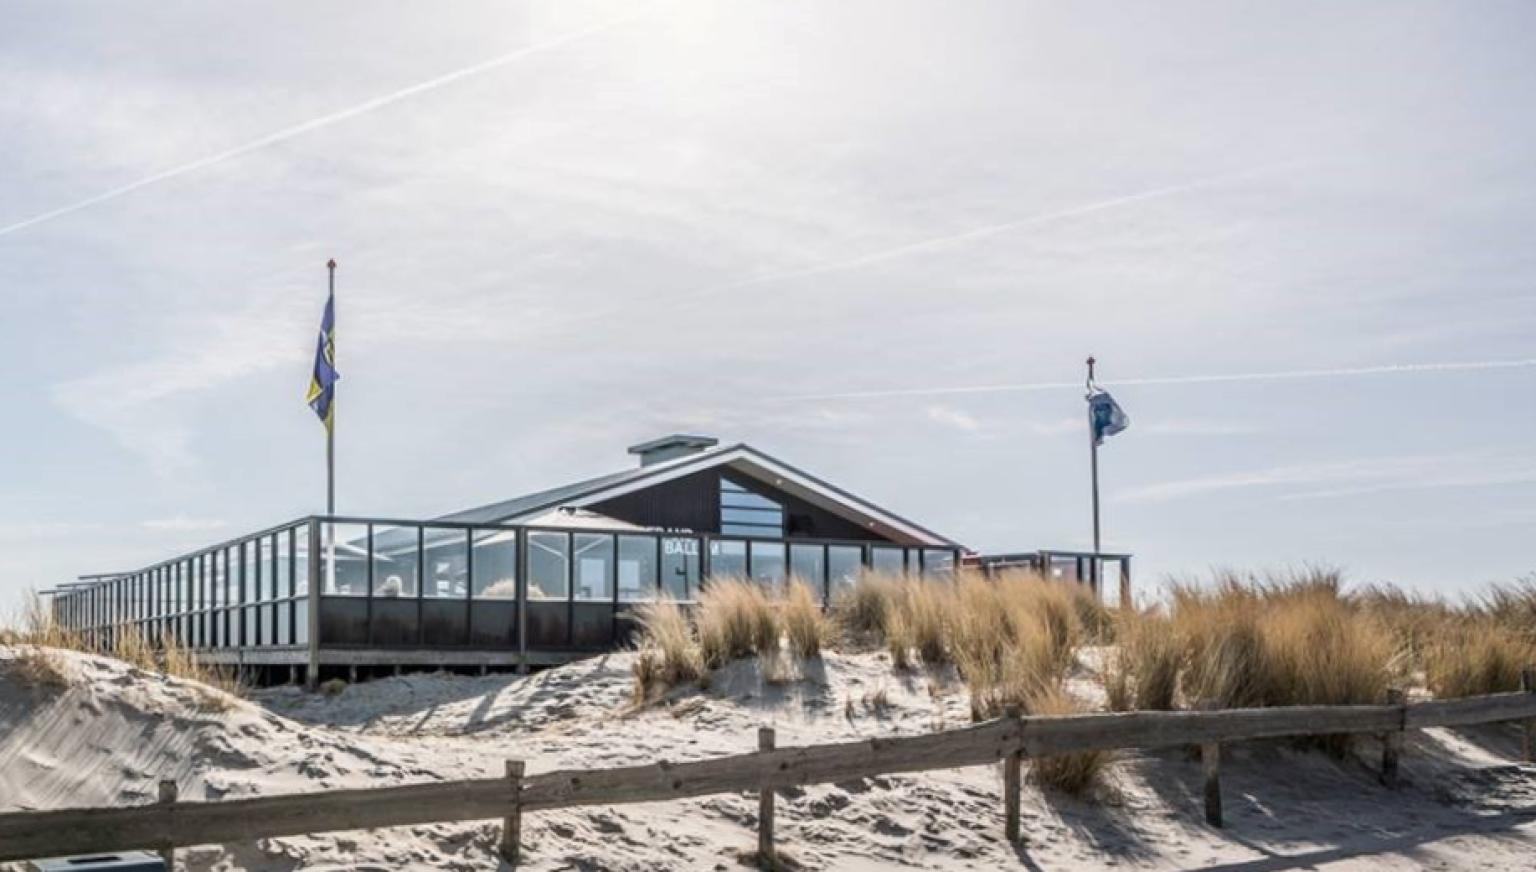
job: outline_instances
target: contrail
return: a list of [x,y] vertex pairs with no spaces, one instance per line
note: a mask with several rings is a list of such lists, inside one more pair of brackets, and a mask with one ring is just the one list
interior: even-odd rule
[[1307,163],[1301,159],[1282,162],[1101,200],[1082,205],[1034,215],[1006,222],[974,228],[958,233],[928,239],[836,262],[746,279],[723,287],[741,286],[846,270],[899,258],[911,254],[996,235],[1023,228],[1110,210],[1137,203],[1283,171]]
[[514,62],[531,55],[564,46],[644,17],[639,13],[615,19],[541,43],[523,48],[407,87],[389,94],[375,97],[357,105],[285,128],[239,146],[149,176],[68,205],[51,210],[0,228],[1,237],[123,196],[146,187],[227,161],[342,121],[350,119],[415,96]]
[[[997,235],[1010,231],[1110,210],[1146,201],[1286,170],[1311,161],[1296,159],[1137,192],[995,224],[978,227],[952,234],[930,238],[841,260],[753,276],[688,290],[659,301],[671,307],[712,297],[726,291],[817,275],[847,271],[921,252]],[[563,326],[599,321],[614,316],[628,316],[632,311],[624,300],[561,322]]]
[[[1434,373],[1517,369],[1536,367],[1536,358],[1503,360],[1456,362],[1391,364],[1363,367],[1161,377],[1104,380],[1098,383],[1107,386],[1174,385],[1231,382],[1253,382],[1399,374]],[[1042,391],[1084,387],[1083,381],[1072,381],[894,389],[799,395],[771,398],[776,401],[811,401],[873,399],[883,398]]]

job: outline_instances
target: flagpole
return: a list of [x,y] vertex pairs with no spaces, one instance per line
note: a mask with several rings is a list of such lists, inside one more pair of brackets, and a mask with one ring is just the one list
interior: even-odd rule
[[[1093,416],[1093,408],[1091,403],[1088,408],[1091,466],[1092,510],[1094,565],[1092,574],[1096,583],[1098,572],[1098,555],[1101,549],[1098,460],[1098,441],[1096,437]],[[1094,372],[1096,361],[1091,355],[1087,360],[1087,377],[1086,386],[1091,397],[1094,386]]]
[[[335,491],[334,436],[336,416],[336,397],[334,389],[330,400],[326,447],[327,467],[327,515],[335,515]],[[329,276],[329,290],[332,312],[331,365],[335,369],[334,314],[335,274],[337,265],[335,259],[330,259],[327,264]]]

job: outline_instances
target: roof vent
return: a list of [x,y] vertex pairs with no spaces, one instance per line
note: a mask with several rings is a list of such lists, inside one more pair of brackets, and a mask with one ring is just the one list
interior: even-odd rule
[[627,453],[638,455],[642,467],[702,452],[717,445],[718,439],[706,436],[683,434],[673,434],[630,446]]

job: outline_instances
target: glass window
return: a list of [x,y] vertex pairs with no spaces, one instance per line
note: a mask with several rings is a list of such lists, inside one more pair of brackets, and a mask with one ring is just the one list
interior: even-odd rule
[[790,544],[791,575],[806,583],[819,595],[824,591],[825,573],[825,549],[820,545]]
[[776,588],[783,585],[786,575],[785,545],[781,542],[761,542],[755,541],[750,543],[750,570],[753,579],[771,588]]
[[715,540],[710,543],[710,577],[721,577],[732,576],[747,577],[746,542],[737,540]]
[[784,524],[784,514],[782,506],[776,502],[751,490],[732,480],[722,476],[720,480],[720,532],[724,535],[778,538],[783,536]]
[[891,574],[902,574],[905,569],[903,549],[899,547],[881,546],[872,547],[871,563],[873,571]]
[[274,606],[275,642],[279,645],[287,645],[292,643],[290,624],[293,604],[288,602],[284,602]]
[[942,549],[928,549],[923,551],[923,564],[922,569],[925,574],[946,574],[954,572],[954,552]]
[[228,593],[227,578],[228,562],[227,553],[223,548],[211,554],[212,564],[212,572],[213,604],[217,607],[228,603]]
[[226,586],[226,604],[238,604],[241,600],[241,567],[244,550],[241,546],[238,545],[223,549],[224,555]]
[[748,525],[776,527],[782,517],[782,513],[776,509],[736,508],[722,507],[721,512],[722,521],[726,523],[739,523]]
[[396,527],[376,526],[372,528],[371,551],[373,557],[373,570],[372,579],[374,596],[382,598],[413,598],[417,595],[419,572],[419,544],[420,528],[415,526]]
[[258,583],[253,600],[260,602],[269,601],[276,597],[275,554],[276,534],[263,537],[256,541]]
[[620,536],[617,570],[618,595],[621,601],[642,601],[655,599],[657,594],[657,567],[658,539],[650,536]]
[[463,529],[427,528],[423,534],[423,568],[426,581],[423,591],[424,597],[462,599],[468,597],[468,554],[469,532]]
[[292,595],[304,595],[308,593],[311,573],[310,546],[310,536],[307,526],[292,530],[291,546],[294,556],[292,563]]
[[593,534],[579,533],[574,535],[576,580],[576,600],[612,602],[614,594],[613,578],[614,558],[614,537],[606,534]]
[[527,536],[529,552],[528,557],[528,599],[533,600],[565,600],[569,598],[569,578],[570,542],[568,534],[561,532],[529,532]]
[[293,603],[294,609],[294,634],[293,643],[299,645],[307,645],[309,641],[309,601],[305,599],[298,599]]
[[857,546],[829,545],[827,557],[829,586],[833,594],[841,590],[850,588],[856,583],[863,568],[862,548]]
[[517,536],[515,530],[475,530],[473,536],[473,596],[478,599],[496,599],[515,600],[517,596]]
[[256,569],[257,551],[259,540],[253,540],[241,544],[233,550],[240,569],[235,587],[238,592],[238,601],[245,603],[252,603],[259,600],[259,580]]
[[356,596],[366,596],[368,589],[368,529],[366,525],[356,524],[326,524],[322,538],[322,593],[329,595]]
[[275,581],[274,596],[280,598],[292,595],[291,541],[295,531],[291,528],[277,534],[275,538]]
[[698,538],[666,537],[662,539],[661,578],[662,587],[667,596],[677,601],[691,601],[695,596],[700,580],[700,544]]

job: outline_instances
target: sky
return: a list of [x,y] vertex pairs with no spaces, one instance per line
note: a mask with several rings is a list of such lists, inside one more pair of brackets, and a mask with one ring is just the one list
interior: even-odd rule
[[1392,582],[1453,597],[1536,572],[1536,250],[1536,115],[1526,109],[1536,83],[1530,3],[1072,3],[910,0],[511,0],[499,3],[153,4],[0,0],[0,410],[0,606],[82,573],[136,569],[200,546],[324,509],[324,430],[303,402],[330,257],[338,259],[338,508],[345,513],[424,518],[626,467],[626,445],[679,430],[750,443],[984,552],[1091,547],[1083,361],[1089,355],[1133,423],[1100,451],[1105,549],[1135,553],[1138,587],[1219,567],[1339,566],[1355,582]]

